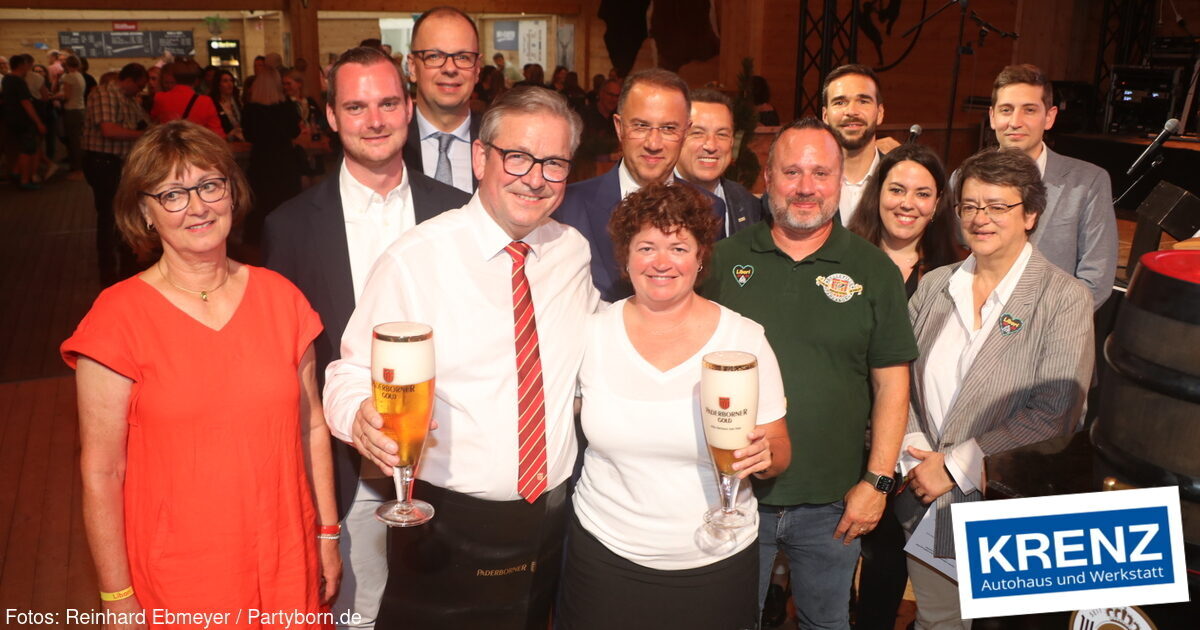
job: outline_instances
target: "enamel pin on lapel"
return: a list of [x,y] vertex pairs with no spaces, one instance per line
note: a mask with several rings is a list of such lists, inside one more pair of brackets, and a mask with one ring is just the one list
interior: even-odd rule
[[740,287],[744,287],[751,278],[754,273],[754,267],[751,265],[735,265],[732,269],[733,276]]
[[1018,332],[1022,328],[1024,321],[1013,316],[1009,313],[1004,313],[1000,318],[998,322],[1000,330],[1003,335],[1010,335]]

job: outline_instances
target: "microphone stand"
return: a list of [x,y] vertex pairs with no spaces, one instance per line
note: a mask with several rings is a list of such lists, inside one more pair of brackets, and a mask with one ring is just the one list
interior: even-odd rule
[[[1125,265],[1125,283],[1130,280],[1141,256],[1147,252],[1156,251],[1159,247],[1163,231],[1155,220],[1138,211],[1134,235],[1131,242],[1130,253]],[[1165,159],[1163,155],[1159,154],[1154,159],[1149,166],[1136,178],[1114,202],[1114,208],[1120,207],[1144,179],[1162,165]]]
[[909,29],[902,34],[902,38],[907,37],[924,24],[928,22],[953,5],[960,5],[959,28],[955,46],[953,66],[947,115],[947,125],[945,134],[942,158],[944,163],[949,164],[950,152],[956,106],[958,82],[962,55],[971,53],[970,47],[965,47],[963,43],[966,22],[968,15],[982,27],[987,28],[1003,37],[1011,37],[1015,39],[1017,35],[1003,31],[992,26],[980,17],[976,12],[969,10],[969,0],[951,0],[944,5]]
[[1126,199],[1139,184],[1151,173],[1163,164],[1165,158],[1161,153],[1153,159],[1148,168],[1144,169],[1140,175],[1131,183],[1113,203],[1114,207],[1120,207]]

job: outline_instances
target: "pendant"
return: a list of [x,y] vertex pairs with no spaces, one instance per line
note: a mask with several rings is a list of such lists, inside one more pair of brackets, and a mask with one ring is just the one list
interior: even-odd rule
[[203,301],[207,302],[208,300],[208,292],[206,291],[200,291],[200,297]]

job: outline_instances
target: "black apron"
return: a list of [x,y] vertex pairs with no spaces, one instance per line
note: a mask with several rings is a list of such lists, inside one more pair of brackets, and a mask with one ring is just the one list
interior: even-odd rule
[[525,501],[486,501],[417,481],[412,495],[433,504],[436,514],[428,524],[409,528],[388,528],[389,575],[376,624],[379,630],[423,630],[475,628],[494,630],[546,630],[556,594],[561,567],[568,507],[568,482],[546,492],[531,505]]

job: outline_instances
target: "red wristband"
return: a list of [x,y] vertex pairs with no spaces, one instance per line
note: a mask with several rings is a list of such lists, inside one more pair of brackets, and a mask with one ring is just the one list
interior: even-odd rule
[[319,525],[318,530],[318,535],[336,535],[340,534],[341,530],[341,524],[336,524],[334,525]]

